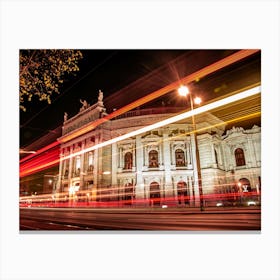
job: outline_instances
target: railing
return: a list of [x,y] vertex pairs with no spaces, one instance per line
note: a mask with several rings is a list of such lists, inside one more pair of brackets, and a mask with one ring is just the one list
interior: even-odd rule
[[168,114],[177,113],[187,108],[184,107],[158,107],[156,108],[139,109],[137,110],[127,112],[116,117],[113,119],[120,119],[133,117],[138,116],[148,115],[161,114]]

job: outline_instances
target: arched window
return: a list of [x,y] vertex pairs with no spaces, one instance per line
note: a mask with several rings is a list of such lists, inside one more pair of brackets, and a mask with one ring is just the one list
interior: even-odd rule
[[238,183],[239,189],[239,191],[244,192],[251,192],[252,188],[251,190],[251,185],[249,180],[246,178],[241,178]]
[[188,185],[183,181],[181,181],[177,183],[177,187],[178,203],[181,204],[190,204],[190,193]]
[[69,171],[69,160],[68,158],[65,162],[64,173],[64,178],[66,179],[68,177]]
[[124,199],[125,201],[125,205],[132,205],[133,200],[134,196],[134,188],[132,184],[131,183],[127,183],[126,185],[125,183],[125,195]]
[[91,171],[89,172],[93,171],[93,152],[89,152],[88,155],[88,171]]
[[185,166],[185,154],[183,150],[182,149],[178,149],[175,151],[175,155],[176,165],[177,167],[184,166]]
[[80,156],[76,156],[75,161],[75,165],[74,176],[79,176],[80,174],[81,159],[81,158]]
[[236,166],[244,166],[245,164],[245,158],[243,149],[239,148],[238,148],[235,150],[235,154]]
[[68,169],[66,169],[64,175],[65,180],[67,178],[69,173]]
[[155,168],[159,166],[158,161],[158,152],[155,150],[151,150],[149,153],[149,167],[151,168]]
[[150,185],[150,205],[152,206],[156,205],[160,205],[161,201],[160,200],[161,195],[160,194],[160,187],[158,183],[156,182],[152,182]]
[[124,169],[132,169],[132,154],[131,152],[127,152],[126,154],[125,152],[124,161]]

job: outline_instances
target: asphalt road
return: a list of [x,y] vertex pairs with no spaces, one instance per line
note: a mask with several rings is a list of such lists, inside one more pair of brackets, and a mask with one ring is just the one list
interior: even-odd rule
[[20,208],[20,231],[47,230],[55,230],[59,231],[72,230],[89,230],[93,231],[102,230],[124,230],[167,231],[215,231],[236,230],[240,231],[245,230],[253,230],[257,231],[261,230],[261,212],[259,208],[254,208],[228,209],[207,209],[203,213],[196,209],[185,208],[177,209],[123,209],[84,209],[50,208]]

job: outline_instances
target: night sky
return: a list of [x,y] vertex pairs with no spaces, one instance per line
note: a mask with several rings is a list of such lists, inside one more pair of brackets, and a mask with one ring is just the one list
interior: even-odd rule
[[[53,95],[52,100],[52,104],[47,104],[47,102],[40,102],[35,99],[26,104],[27,112],[20,112],[20,141],[21,147],[28,145],[41,136],[61,125],[63,121],[63,113],[67,111],[69,118],[78,113],[81,106],[79,99],[86,99],[91,105],[97,102],[98,92],[100,88],[104,94],[105,107],[106,105],[106,98],[132,82],[154,70],[186,52],[186,50],[81,50],[83,54],[83,59],[79,61],[79,65],[80,71],[74,75],[68,75],[60,89],[60,94]],[[107,108],[111,110],[114,108]]]
[[[183,77],[187,74],[200,69],[201,65],[206,64],[235,52],[237,50],[81,50],[84,58],[78,63],[80,70],[75,76],[68,75],[60,89],[60,94],[52,96],[52,104],[35,100],[26,104],[27,112],[20,112],[20,146],[24,147],[63,124],[64,111],[68,113],[69,118],[77,114],[81,106],[80,99],[85,99],[91,105],[97,102],[99,88],[104,92],[104,104],[109,114],[115,108],[119,108],[149,93]],[[193,85],[192,90],[202,95],[205,101],[211,99],[235,89],[236,85],[240,86],[255,82],[260,80],[260,53],[247,60],[241,62],[200,80]],[[182,101],[172,92],[146,106],[154,107],[162,104],[174,106],[180,106]],[[187,58],[187,63],[178,64],[176,68],[173,61],[180,61]],[[238,84],[232,81],[238,76]],[[153,72],[154,76],[149,80],[149,75]]]

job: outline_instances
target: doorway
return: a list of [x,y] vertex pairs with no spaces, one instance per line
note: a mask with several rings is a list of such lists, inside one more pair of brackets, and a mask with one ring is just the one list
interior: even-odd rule
[[158,183],[156,182],[152,182],[150,185],[150,206],[159,206],[161,203],[160,199],[161,201],[160,187]]

